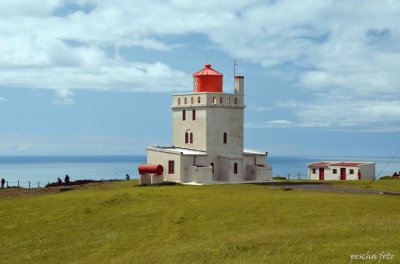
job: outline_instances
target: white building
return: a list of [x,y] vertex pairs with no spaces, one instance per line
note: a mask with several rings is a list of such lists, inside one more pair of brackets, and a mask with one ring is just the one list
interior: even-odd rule
[[[266,164],[267,152],[243,150],[244,120],[244,76],[235,76],[234,93],[223,93],[223,75],[210,67],[212,66],[206,63],[205,68],[193,74],[194,80],[192,93],[178,94],[173,95],[172,102],[173,141],[171,146],[151,146],[147,148],[147,164],[139,166],[139,171],[142,183],[154,183],[164,181],[170,181],[186,183],[205,183],[232,182],[265,181],[272,180],[272,167]],[[155,173],[155,165],[161,165],[164,169]]]
[[375,177],[375,162],[361,162],[349,161],[345,162],[329,161],[321,161],[323,162],[312,163],[308,164],[308,176],[309,180],[373,180]]

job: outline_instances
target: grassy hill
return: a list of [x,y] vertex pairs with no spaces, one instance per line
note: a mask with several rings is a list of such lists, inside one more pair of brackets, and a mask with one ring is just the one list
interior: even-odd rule
[[[289,191],[262,185],[162,186],[138,187],[136,181],[127,181],[91,185],[69,191],[35,195],[0,197],[0,263],[336,263],[349,263],[351,254],[379,254],[387,251],[396,255],[393,260],[381,260],[383,264],[400,262],[400,230],[399,226],[400,212],[400,196],[374,195],[294,190]],[[390,181],[391,190],[400,189],[400,181]],[[353,263],[377,263],[377,261],[353,260]]]

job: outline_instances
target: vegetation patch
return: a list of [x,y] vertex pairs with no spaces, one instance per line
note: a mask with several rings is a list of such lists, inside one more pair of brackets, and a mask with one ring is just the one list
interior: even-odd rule
[[[352,254],[391,252],[395,257],[382,263],[398,263],[400,259],[400,230],[398,226],[400,200],[398,196],[372,195],[301,190],[294,189],[290,192],[280,191],[273,186],[254,184],[214,185],[198,186],[150,186],[138,189],[136,180],[90,184],[83,188],[76,188],[73,192],[51,193],[45,195],[0,197],[0,241],[1,261],[5,263],[336,263],[349,263]],[[398,181],[390,181],[393,189],[400,187]],[[353,183],[332,183],[346,188]],[[377,186],[372,184],[372,188],[383,188],[386,183]],[[358,183],[360,189],[366,183]]]

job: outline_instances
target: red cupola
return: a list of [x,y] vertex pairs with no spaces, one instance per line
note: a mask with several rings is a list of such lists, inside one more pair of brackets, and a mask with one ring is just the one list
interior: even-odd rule
[[205,68],[193,74],[194,87],[194,91],[197,92],[215,92],[222,93],[223,91],[223,74],[222,74],[211,68],[211,64],[205,64]]

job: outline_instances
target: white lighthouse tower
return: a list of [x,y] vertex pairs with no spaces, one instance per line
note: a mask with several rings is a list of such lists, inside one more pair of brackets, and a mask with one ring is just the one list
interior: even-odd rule
[[[210,64],[206,64],[203,69],[193,74],[193,93],[177,94],[172,96],[173,126],[173,146],[158,147],[148,147],[148,164],[139,166],[142,183],[155,183],[163,181],[173,181],[185,183],[206,183],[264,181],[272,180],[272,167],[266,164],[267,152],[243,150],[244,120],[244,76],[235,76],[234,93],[223,93],[223,75],[212,68]],[[164,168],[161,173],[159,169],[160,165]],[[158,167],[158,174],[153,170]]]

